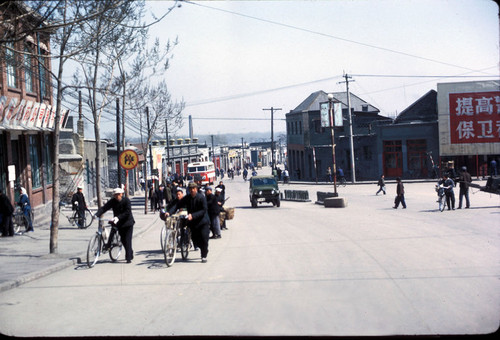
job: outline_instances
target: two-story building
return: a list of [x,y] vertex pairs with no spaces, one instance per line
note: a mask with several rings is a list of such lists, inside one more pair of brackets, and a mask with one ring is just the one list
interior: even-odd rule
[[41,20],[21,2],[13,1],[7,6],[2,6],[0,13],[0,35],[3,41],[0,46],[0,190],[4,191],[13,200],[17,200],[18,194],[13,188],[18,185],[26,188],[33,207],[40,209],[52,200],[52,184],[54,180],[52,170],[54,129],[57,123],[63,126],[69,111],[61,112],[61,121],[55,122],[55,106],[52,106],[53,96],[51,83],[50,42],[49,32],[42,30],[35,32],[32,26]]

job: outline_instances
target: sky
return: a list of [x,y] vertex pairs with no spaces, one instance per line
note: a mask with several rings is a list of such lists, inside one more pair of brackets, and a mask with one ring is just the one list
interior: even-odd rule
[[[436,90],[439,83],[499,79],[499,31],[498,8],[495,2],[487,0],[352,0],[299,1],[200,1],[183,3],[150,29],[150,41],[158,37],[162,43],[178,38],[179,43],[174,50],[169,70],[163,76],[174,100],[184,100],[186,121],[179,133],[188,135],[187,116],[192,115],[194,135],[238,133],[270,130],[270,107],[276,108],[274,126],[275,131],[286,131],[285,116],[312,93],[321,90],[328,93],[347,91],[343,75],[350,74],[349,90],[354,94],[379,109],[381,115],[393,117],[432,89]],[[147,1],[147,8],[159,16],[173,6],[174,1]]]

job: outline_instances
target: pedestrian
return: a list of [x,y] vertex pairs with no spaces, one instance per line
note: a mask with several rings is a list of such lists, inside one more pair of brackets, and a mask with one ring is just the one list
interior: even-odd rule
[[443,184],[445,191],[446,201],[448,209],[449,211],[451,205],[451,210],[455,210],[455,197],[453,189],[455,185],[454,181],[450,177],[446,172],[443,176],[444,181]]
[[[134,257],[132,245],[133,229],[135,222],[132,211],[130,198],[124,196],[124,190],[121,188],[115,188],[113,191],[113,197],[105,203],[106,204],[97,210],[96,217],[100,218],[104,213],[111,209],[113,212],[113,223],[117,228],[123,245],[125,249],[125,257],[127,263],[131,263]],[[109,249],[114,235],[114,230],[112,230],[109,236],[105,249]]]
[[207,210],[207,203],[206,199],[202,194],[198,192],[198,185],[191,181],[188,185],[189,195],[184,196],[176,205],[171,207],[165,214],[166,218],[177,211],[177,209],[186,208],[188,213],[187,218],[187,226],[190,227],[192,240],[195,247],[200,248],[201,254],[201,260],[203,264],[207,262],[208,247],[210,230],[209,226],[210,222]]
[[157,193],[154,186],[154,182],[152,183],[151,183],[149,191],[150,195],[151,211],[156,212],[157,206]]
[[28,223],[27,229],[26,232],[34,232],[34,230],[31,218],[31,207],[29,197],[28,197],[26,189],[20,186],[19,191],[20,195],[19,200],[17,204],[20,206],[23,213],[27,219]]
[[491,163],[490,161],[491,169],[491,176],[497,176],[497,163],[495,159],[492,159]]
[[10,236],[14,236],[14,230],[12,221],[12,217],[14,212],[14,208],[8,196],[6,195],[0,189],[0,221],[1,219],[0,225],[0,229],[4,237]]
[[342,181],[340,180],[345,179],[344,177],[344,173],[342,168],[340,166],[337,170],[337,173],[339,181]]
[[173,197],[172,192],[171,183],[172,182],[168,181],[164,190],[164,194],[165,204],[167,204],[167,205],[172,201]]
[[219,185],[216,186],[216,188],[220,188],[222,190],[221,193],[221,199],[224,200],[225,200],[225,185],[224,185],[222,180],[221,182],[220,180]]
[[140,185],[143,192],[145,189],[145,181],[143,177],[141,177],[140,180]]
[[326,171],[326,180],[328,184],[328,182],[331,183],[332,181],[332,172],[331,167],[328,167]]
[[83,186],[79,185],[77,188],[77,192],[74,193],[71,200],[72,206],[72,210],[76,210],[78,214],[78,226],[81,228],[85,227],[84,224],[85,212],[87,208],[84,195],[83,192]]
[[380,177],[377,185],[380,187],[378,191],[377,190],[376,194],[377,196],[379,192],[382,191],[383,191],[384,196],[386,193],[385,182],[385,178],[383,174]]
[[[216,188],[215,193],[216,198],[218,203],[219,203],[221,213],[223,210],[224,212],[224,208],[223,206],[225,202],[221,195],[222,189],[220,188]],[[226,227],[226,219],[224,219],[223,223],[220,227],[221,230],[225,230],[229,229]]]
[[396,178],[397,184],[397,190],[396,188],[397,195],[395,198],[395,206],[392,208],[397,209],[399,205],[400,202],[402,205],[403,209],[406,209],[407,206],[406,205],[404,194],[404,186],[401,180],[402,179],[398,177]]
[[282,180],[281,179],[282,171],[280,167],[278,167],[277,170],[278,181]]
[[219,217],[220,213],[221,205],[216,195],[213,194],[211,187],[206,187],[205,192],[206,192],[207,208],[208,214],[209,216],[212,234],[211,239],[216,239],[221,238],[221,232],[220,221]]
[[165,188],[164,184],[160,184],[159,188],[156,191],[157,202],[156,203],[156,210],[161,210],[164,206]]
[[289,172],[287,168],[286,167],[283,173],[283,183],[286,184],[284,183],[289,183]]
[[459,205],[457,209],[461,209],[462,207],[463,198],[465,197],[465,199],[466,203],[465,208],[470,208],[469,191],[469,185],[472,181],[471,175],[467,172],[467,167],[463,165],[462,170],[462,171],[459,178]]

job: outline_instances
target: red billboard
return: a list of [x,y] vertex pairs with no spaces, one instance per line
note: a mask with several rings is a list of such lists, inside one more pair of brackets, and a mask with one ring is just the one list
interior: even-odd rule
[[450,93],[449,96],[451,144],[472,143],[496,143],[500,142],[500,91],[494,91],[492,92],[458,93]]

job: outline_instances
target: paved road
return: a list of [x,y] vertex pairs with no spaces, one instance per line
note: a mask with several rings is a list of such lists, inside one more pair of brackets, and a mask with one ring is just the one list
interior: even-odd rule
[[[228,335],[327,335],[472,334],[493,332],[498,328],[500,311],[500,218],[500,196],[479,192],[472,195],[472,209],[438,212],[433,183],[406,183],[408,209],[392,209],[396,184],[387,185],[388,195],[375,196],[376,184],[339,187],[340,195],[347,199],[348,207],[327,209],[312,202],[283,202],[279,209],[266,204],[256,209],[249,208],[247,186],[240,181],[226,182],[229,199],[227,205],[236,207],[235,219],[228,222],[229,230],[223,232],[223,238],[210,241],[208,263],[202,264],[198,253],[191,253],[188,262],[178,260],[170,269],[165,266],[159,244],[160,221],[156,219],[134,239],[135,258],[132,264],[104,262],[91,269],[81,265],[75,265],[0,294],[0,331],[5,334],[23,336]],[[313,199],[317,190],[325,191],[325,187],[310,185],[290,188],[307,189]]]

